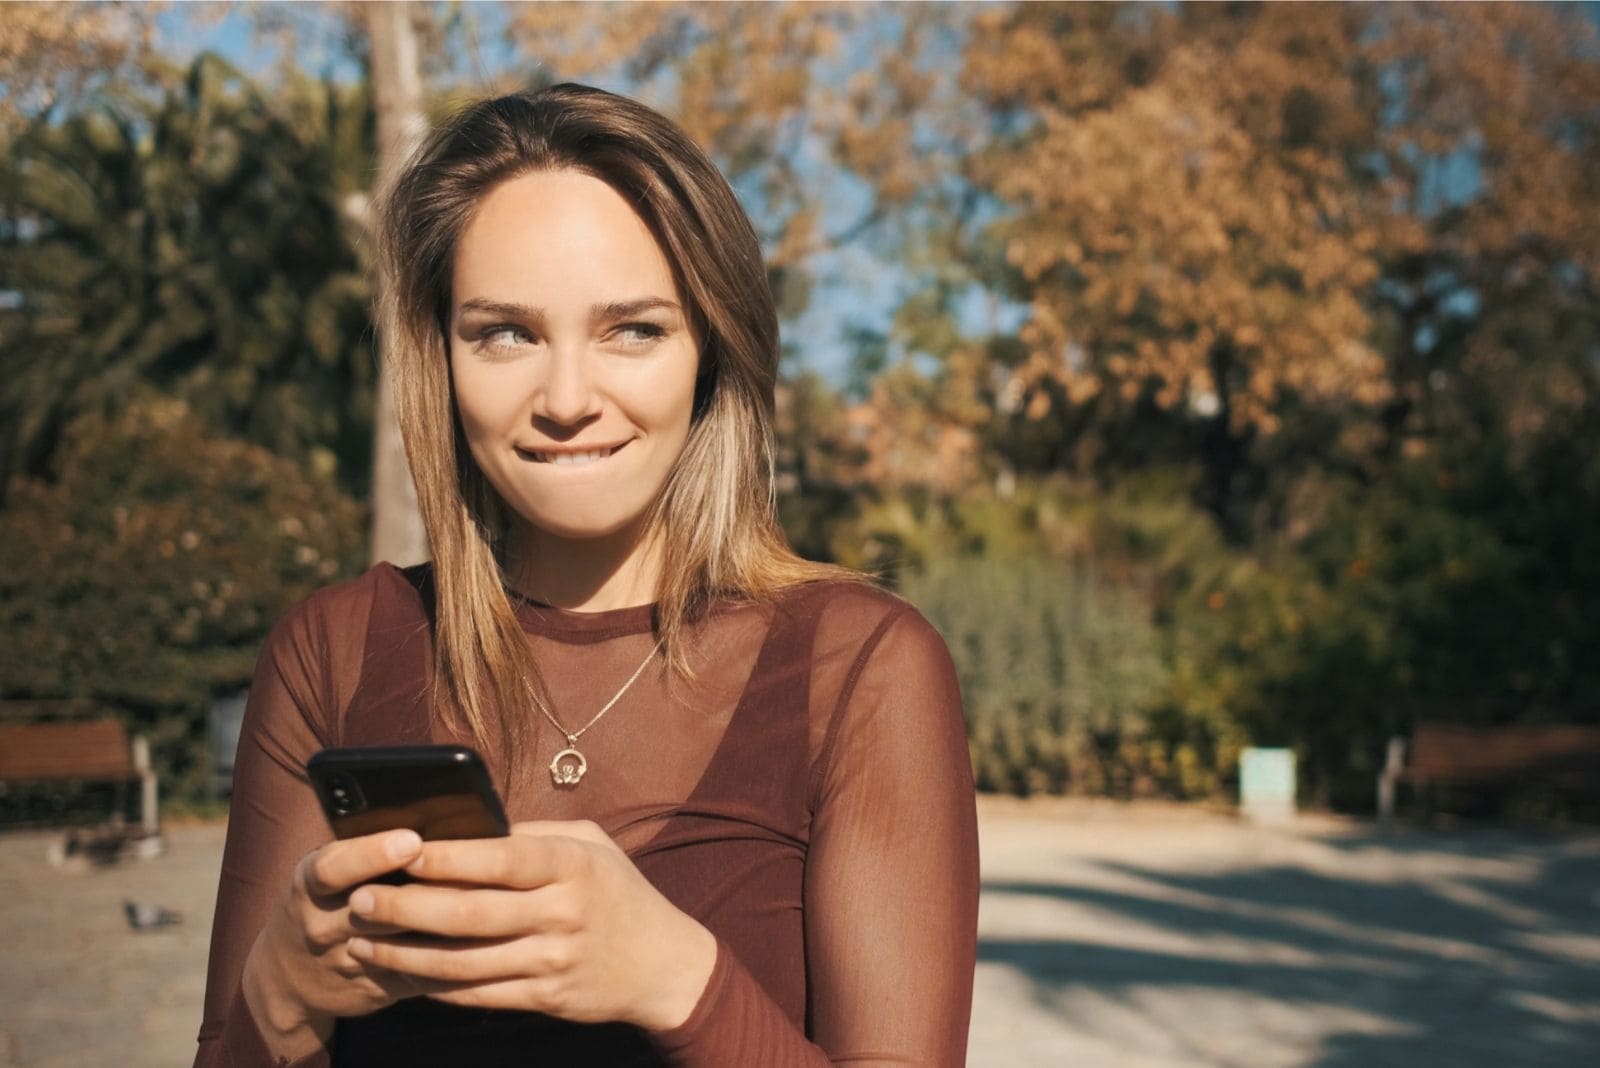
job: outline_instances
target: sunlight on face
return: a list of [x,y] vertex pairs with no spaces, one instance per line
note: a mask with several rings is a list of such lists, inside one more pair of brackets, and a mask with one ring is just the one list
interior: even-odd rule
[[504,182],[486,197],[456,246],[449,352],[458,408],[472,456],[508,506],[540,536],[587,540],[636,529],[684,449],[693,406],[699,347],[668,261],[645,223],[621,195],[594,177],[569,170],[531,174]]

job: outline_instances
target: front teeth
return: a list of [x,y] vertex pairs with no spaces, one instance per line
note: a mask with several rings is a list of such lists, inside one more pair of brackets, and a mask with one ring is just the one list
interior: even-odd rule
[[612,451],[607,449],[580,453],[546,454],[536,454],[541,462],[551,463],[559,465],[573,465],[587,463],[602,459],[610,455]]

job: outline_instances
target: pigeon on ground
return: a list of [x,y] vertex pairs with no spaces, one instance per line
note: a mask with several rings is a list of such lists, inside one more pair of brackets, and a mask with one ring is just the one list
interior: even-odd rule
[[181,914],[158,905],[125,900],[123,904],[126,917],[131,928],[139,932],[155,931],[181,923],[182,919]]

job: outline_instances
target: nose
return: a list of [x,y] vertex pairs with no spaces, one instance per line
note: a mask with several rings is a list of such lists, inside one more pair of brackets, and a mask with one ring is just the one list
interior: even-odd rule
[[534,393],[533,416],[546,432],[561,435],[575,432],[601,415],[602,397],[592,378],[586,354],[580,345],[552,346]]

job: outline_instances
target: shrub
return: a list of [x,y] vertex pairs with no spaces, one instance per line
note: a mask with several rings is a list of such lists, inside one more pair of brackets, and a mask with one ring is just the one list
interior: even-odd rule
[[1153,734],[1148,712],[1166,685],[1166,671],[1147,605],[1135,590],[1098,583],[1086,567],[1037,557],[964,556],[937,561],[903,576],[902,593],[922,610],[947,639],[961,680],[978,788],[1022,794],[1053,793],[1141,796],[1172,793],[1175,788],[1164,744]]
[[194,793],[201,779],[205,708],[214,697],[247,684],[261,641],[279,614],[313,589],[359,569],[364,555],[363,510],[326,478],[252,445],[212,436],[186,406],[175,401],[151,400],[132,405],[115,417],[87,416],[69,430],[53,481],[15,480],[0,517],[0,625],[9,651],[0,661],[0,695],[13,715],[27,715],[42,703],[66,703],[123,717],[130,731],[150,736],[167,793]]

